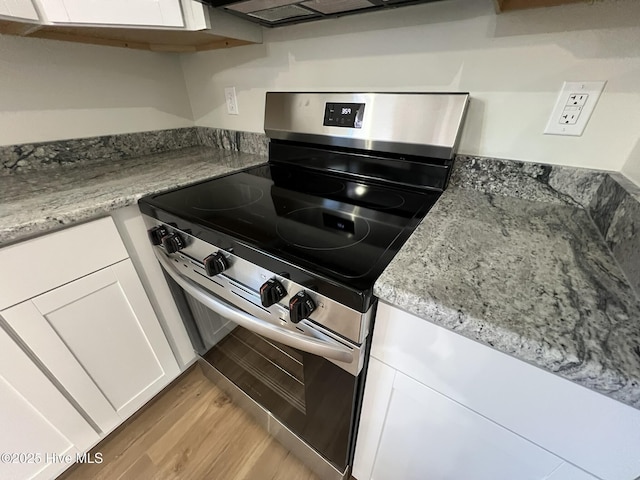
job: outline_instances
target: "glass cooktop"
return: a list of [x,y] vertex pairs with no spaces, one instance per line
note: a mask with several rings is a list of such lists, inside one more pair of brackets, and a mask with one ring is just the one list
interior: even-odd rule
[[370,289],[377,278],[440,195],[439,191],[422,191],[368,182],[364,183],[342,175],[315,171],[288,165],[268,164],[144,199],[148,204],[201,227],[223,233],[286,262],[360,289]]

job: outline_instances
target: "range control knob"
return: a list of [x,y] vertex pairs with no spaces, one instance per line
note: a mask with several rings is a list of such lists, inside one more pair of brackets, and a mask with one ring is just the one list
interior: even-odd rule
[[161,242],[166,251],[170,254],[176,252],[180,250],[186,246],[185,242],[182,237],[178,233],[172,232],[162,237]]
[[226,270],[229,266],[228,262],[222,253],[219,250],[217,253],[209,255],[203,261],[206,273],[209,276],[214,276],[219,274]]
[[168,234],[168,230],[163,226],[157,226],[148,230],[148,235],[150,240],[153,245],[162,245],[162,238]]
[[293,323],[297,323],[306,318],[316,309],[315,303],[307,293],[303,291],[299,291],[294,297],[292,297],[289,303],[290,319]]
[[287,292],[283,285],[279,281],[275,279],[268,279],[260,288],[260,296],[262,305],[267,308],[273,305],[286,296]]

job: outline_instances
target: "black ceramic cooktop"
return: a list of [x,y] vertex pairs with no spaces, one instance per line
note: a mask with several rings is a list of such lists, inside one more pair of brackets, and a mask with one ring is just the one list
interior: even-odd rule
[[252,247],[284,261],[358,289],[370,289],[377,278],[439,196],[440,192],[423,191],[368,182],[364,183],[339,174],[320,172],[288,165],[268,164],[200,183],[171,192],[146,198],[141,201],[201,227],[224,233]]

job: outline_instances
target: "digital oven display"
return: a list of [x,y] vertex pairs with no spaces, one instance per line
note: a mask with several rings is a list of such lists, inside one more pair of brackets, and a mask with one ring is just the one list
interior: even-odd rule
[[324,121],[323,125],[330,126],[353,128],[362,128],[362,122],[365,105],[364,103],[326,103],[325,110]]

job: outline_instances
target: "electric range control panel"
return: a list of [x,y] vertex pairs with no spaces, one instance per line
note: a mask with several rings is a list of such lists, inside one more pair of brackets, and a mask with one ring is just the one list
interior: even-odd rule
[[[233,251],[217,247],[171,225],[165,224],[151,217],[143,215],[148,231],[149,239],[160,255],[164,256],[180,275],[214,292],[232,304],[236,301],[246,301],[258,307],[262,314],[266,311],[279,317],[282,322],[281,326],[294,330],[299,322],[306,319],[356,344],[362,344],[369,333],[373,307],[366,313],[359,312],[314,291],[309,287],[292,281],[286,272],[274,273],[235,255]],[[168,238],[179,238],[180,248],[173,248],[173,242],[167,242]]]
[[363,120],[365,104],[363,103],[326,103],[323,126],[331,126],[351,128],[362,128],[362,120]]

